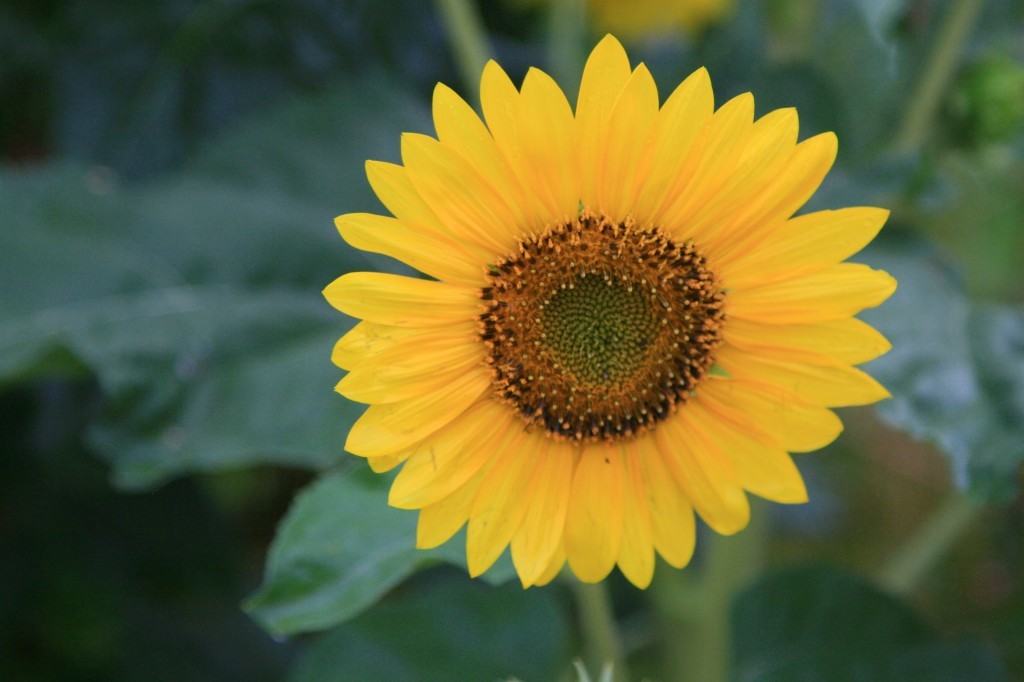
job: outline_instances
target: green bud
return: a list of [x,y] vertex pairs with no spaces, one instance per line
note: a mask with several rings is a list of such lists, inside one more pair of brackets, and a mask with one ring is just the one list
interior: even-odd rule
[[957,81],[950,104],[949,111],[955,129],[969,144],[986,144],[1005,140],[1021,128],[1024,123],[1024,64],[1005,55],[992,55],[976,62],[965,69]]

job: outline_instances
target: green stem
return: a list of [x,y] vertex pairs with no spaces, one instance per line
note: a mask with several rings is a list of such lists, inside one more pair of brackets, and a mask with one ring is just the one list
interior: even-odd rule
[[767,526],[761,509],[752,513],[750,526],[736,536],[726,537],[712,534],[704,545],[705,554],[699,580],[687,572],[663,571],[654,583],[653,604],[661,621],[665,639],[665,679],[699,682],[726,682],[729,677],[731,646],[729,635],[729,615],[733,596],[756,574],[762,564]]
[[474,97],[478,96],[480,76],[484,66],[491,53],[483,24],[475,5],[469,0],[437,0],[437,6],[448,35],[454,53],[454,57],[464,83]]
[[547,33],[547,50],[548,64],[553,77],[562,87],[569,101],[574,101],[585,59],[585,44],[587,29],[585,0],[551,0],[549,7]]
[[608,664],[612,664],[614,679],[618,682],[625,682],[628,677],[612,609],[611,601],[605,582],[587,584],[575,579],[571,579],[579,612],[579,619],[587,656],[588,669],[594,674],[599,675],[601,670]]
[[949,4],[947,13],[916,89],[910,98],[905,117],[894,141],[894,148],[899,151],[908,152],[919,148],[928,138],[932,121],[939,106],[943,95],[953,75],[959,56],[980,12],[984,0],[958,0]]
[[930,518],[925,521],[912,537],[883,567],[878,576],[879,583],[895,594],[907,594],[941,561],[951,547],[979,516],[984,506],[962,493],[952,493],[939,506]]

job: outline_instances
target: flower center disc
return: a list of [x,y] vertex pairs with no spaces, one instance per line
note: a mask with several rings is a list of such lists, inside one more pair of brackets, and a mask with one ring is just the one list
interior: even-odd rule
[[643,289],[602,275],[583,272],[544,302],[540,318],[544,338],[554,358],[581,383],[598,387],[629,378],[642,364],[647,350],[656,339],[659,329],[659,320]]
[[656,228],[644,230],[584,213],[578,218],[521,243],[518,251],[490,268],[490,285],[480,293],[488,308],[481,316],[481,338],[488,348],[496,395],[516,408],[528,423],[538,425],[557,438],[613,441],[629,437],[667,417],[678,403],[685,401],[713,363],[713,352],[720,342],[723,297],[704,261],[690,243],[675,243]]

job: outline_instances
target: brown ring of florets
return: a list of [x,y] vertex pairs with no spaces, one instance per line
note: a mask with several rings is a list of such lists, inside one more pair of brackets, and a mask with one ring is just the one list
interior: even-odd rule
[[488,268],[489,285],[480,291],[486,309],[480,316],[480,337],[487,348],[495,395],[515,408],[528,424],[542,427],[552,437],[577,441],[619,441],[653,427],[686,401],[714,363],[714,352],[721,342],[723,295],[704,258],[690,242],[676,243],[657,228],[640,229],[628,222],[616,223],[585,212],[577,218],[521,242],[517,251]]

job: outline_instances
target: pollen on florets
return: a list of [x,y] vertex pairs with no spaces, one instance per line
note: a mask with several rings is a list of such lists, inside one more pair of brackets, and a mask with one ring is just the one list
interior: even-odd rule
[[553,226],[540,235],[520,242],[518,250],[488,269],[489,285],[480,291],[486,310],[480,315],[480,337],[487,347],[496,396],[514,406],[526,421],[561,439],[611,441],[630,437],[664,419],[691,394],[713,364],[713,353],[721,341],[723,295],[705,261],[691,243],[674,242],[657,228],[640,229],[627,222],[615,223],[585,212],[574,220]]

